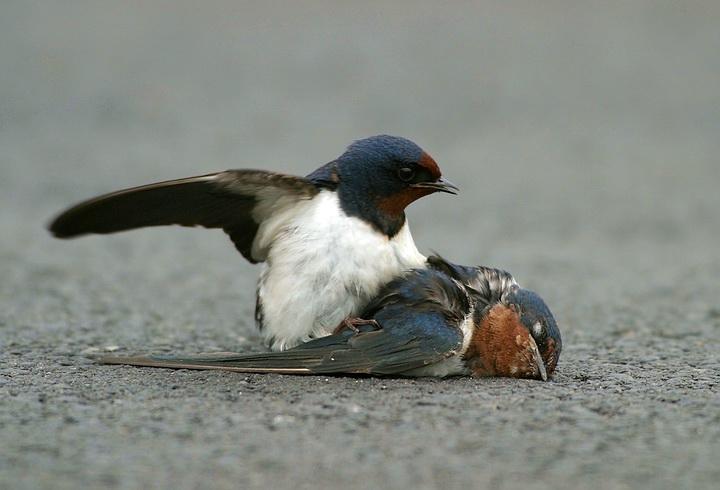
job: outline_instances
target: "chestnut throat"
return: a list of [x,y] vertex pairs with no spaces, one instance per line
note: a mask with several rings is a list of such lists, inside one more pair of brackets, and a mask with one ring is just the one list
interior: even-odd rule
[[341,208],[346,215],[360,218],[388,237],[393,238],[402,228],[406,221],[405,209],[409,204],[422,197],[431,193],[432,190],[408,188],[388,196],[378,196],[370,192],[361,197],[358,193],[350,191],[346,193],[341,186],[338,190]]

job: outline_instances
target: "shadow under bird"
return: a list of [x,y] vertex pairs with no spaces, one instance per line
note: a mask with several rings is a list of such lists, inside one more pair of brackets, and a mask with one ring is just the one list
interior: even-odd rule
[[425,266],[426,258],[417,250],[403,210],[413,201],[435,192],[456,193],[457,187],[443,179],[435,161],[416,144],[404,138],[382,135],[356,141],[338,158],[303,177],[258,170],[233,170],[152,184],[118,191],[85,201],[63,212],[48,227],[57,238],[70,238],[92,233],[104,234],[151,226],[166,225],[199,226],[224,230],[242,255],[252,263],[264,262],[257,288],[256,321],[268,346],[274,350],[284,350],[311,339],[327,335],[346,317],[357,316],[382,286],[406,270]]
[[499,376],[547,380],[555,371],[562,347],[561,337],[554,318],[544,301],[534,292],[521,288],[509,273],[485,267],[469,267],[452,264],[435,255],[428,259],[428,267],[409,271],[386,285],[358,318],[345,319],[330,336],[313,340],[286,351],[251,354],[222,353],[183,357],[171,356],[105,357],[102,363],[182,369],[213,369],[252,373],[308,374],[358,374],[412,376],[440,376],[470,375],[478,377]]

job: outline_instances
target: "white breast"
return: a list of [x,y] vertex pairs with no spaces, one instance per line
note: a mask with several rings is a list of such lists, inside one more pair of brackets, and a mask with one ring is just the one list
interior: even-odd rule
[[253,246],[254,250],[268,250],[267,257],[258,285],[258,293],[263,305],[263,335],[273,350],[284,350],[312,338],[327,335],[346,317],[359,314],[362,307],[378,292],[379,288],[404,270],[424,266],[426,258],[417,250],[406,222],[398,234],[390,239],[359,218],[346,216],[341,208],[336,192],[322,191],[314,199],[302,202],[294,208],[278,213],[261,225]]

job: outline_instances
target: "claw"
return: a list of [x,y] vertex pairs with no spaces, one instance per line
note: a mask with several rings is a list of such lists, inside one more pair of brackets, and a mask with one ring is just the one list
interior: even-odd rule
[[376,328],[376,329],[380,329],[380,326],[377,321],[373,319],[369,320],[364,319],[360,318],[346,318],[333,330],[332,334],[338,334],[346,330],[350,330],[356,334],[360,333],[359,326],[370,325]]

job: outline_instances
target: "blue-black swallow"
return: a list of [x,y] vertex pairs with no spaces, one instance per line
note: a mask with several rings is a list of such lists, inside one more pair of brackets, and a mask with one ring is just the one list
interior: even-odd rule
[[467,267],[451,264],[438,257],[430,257],[429,268],[415,269],[397,278],[384,287],[365,309],[360,318],[350,318],[340,323],[332,335],[313,340],[286,351],[247,355],[228,353],[183,357],[169,356],[105,357],[103,363],[172,368],[215,369],[252,373],[310,374],[357,374],[411,376],[440,376],[469,375],[478,377],[501,376],[547,380],[555,370],[562,347],[561,337],[553,315],[542,299],[534,292],[521,288],[508,272],[485,267]]
[[304,177],[257,170],[234,170],[135,187],[100,196],[73,206],[56,217],[48,227],[57,238],[70,238],[92,233],[105,234],[143,227],[173,224],[223,229],[243,256],[253,263],[264,262],[256,293],[256,321],[268,346],[274,350],[284,350],[311,339],[328,335],[343,318],[358,315],[384,284],[408,269],[424,266],[426,258],[417,250],[403,210],[412,202],[434,192],[456,193],[457,187],[443,179],[437,163],[416,144],[404,138],[381,135],[353,142],[341,156]]

